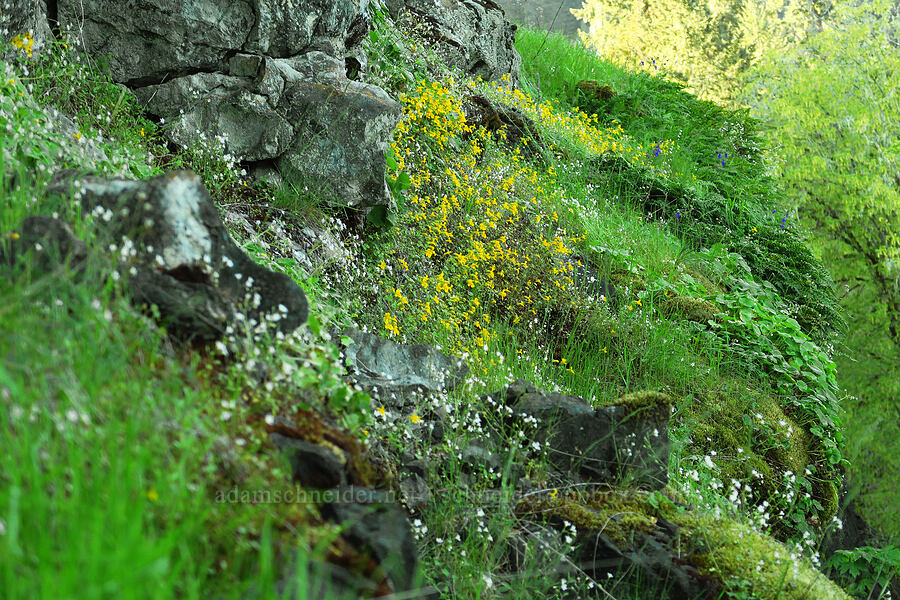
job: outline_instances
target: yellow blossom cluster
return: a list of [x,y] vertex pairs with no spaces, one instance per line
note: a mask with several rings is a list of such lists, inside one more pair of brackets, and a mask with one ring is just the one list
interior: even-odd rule
[[11,45],[17,48],[28,55],[29,59],[32,55],[34,40],[30,33],[27,32],[16,36],[10,41]]
[[526,160],[521,147],[511,148],[484,129],[467,124],[462,101],[467,90],[448,80],[421,83],[415,92],[401,97],[406,116],[396,131],[392,149],[401,170],[409,174],[411,184],[406,201],[409,207],[392,233],[396,237],[391,256],[378,258],[377,269],[394,274],[384,289],[391,310],[384,315],[384,329],[397,336],[402,328],[431,324],[434,335],[450,342],[448,349],[478,365],[478,358],[489,360],[488,348],[497,335],[494,327],[499,319],[511,323],[536,320],[548,307],[573,308],[579,303],[573,274],[577,263],[575,250],[584,239],[584,233],[567,231],[558,213],[567,205],[554,167]]
[[468,85],[472,89],[478,89],[492,99],[517,109],[538,125],[540,129],[556,137],[565,138],[589,155],[596,156],[614,153],[624,158],[633,164],[647,167],[652,170],[660,169],[660,165],[655,162],[647,160],[651,154],[657,157],[669,154],[677,147],[673,140],[664,140],[649,148],[630,139],[625,133],[621,125],[615,121],[613,127],[601,127],[597,114],[589,115],[577,108],[563,110],[558,104],[547,100],[540,102],[522,90],[508,86],[508,79],[486,84],[472,82]]

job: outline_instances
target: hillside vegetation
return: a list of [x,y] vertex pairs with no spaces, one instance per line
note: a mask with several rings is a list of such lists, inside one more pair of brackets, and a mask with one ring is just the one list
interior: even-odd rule
[[[686,556],[704,577],[722,578],[722,598],[846,598],[846,592],[824,575],[821,541],[841,524],[839,513],[845,450],[833,353],[844,326],[829,274],[811,252],[765,161],[757,124],[743,111],[726,111],[650,74],[623,71],[564,38],[520,28],[516,46],[523,59],[522,86],[466,78],[447,69],[412,22],[400,27],[374,7],[365,80],[383,87],[404,106],[387,161],[396,211],[372,211],[362,227],[349,211],[296,180],[279,187],[254,181],[215,143],[179,149],[163,142],[165,124],[149,119],[126,89],[111,83],[100,67],[66,39],[38,50],[20,35],[0,75],[1,247],[10,248],[26,215],[59,216],[84,240],[99,238],[103,213],[82,214],[78,199],[43,193],[53,171],[71,167],[142,179],[184,167],[197,172],[220,207],[245,210],[251,230],[232,223],[232,236],[254,260],[299,282],[310,300],[310,319],[300,334],[287,337],[235,325],[226,339],[206,347],[184,347],[128,302],[115,247],[74,273],[62,268],[49,277],[21,264],[0,266],[0,440],[0,595],[6,598],[300,598],[329,577],[310,567],[339,555],[339,527],[327,523],[311,504],[216,502],[217,493],[234,488],[291,491],[290,470],[268,447],[265,428],[281,415],[320,411],[331,418],[310,425],[377,455],[394,453],[425,461],[434,495],[412,518],[422,560],[421,589],[446,598],[561,598],[603,593],[614,598],[668,597],[668,587],[631,572],[598,581],[569,559],[573,536],[550,536],[544,547],[526,544],[514,571],[508,551],[531,527],[523,514],[542,513],[562,520],[572,532],[603,527],[624,539],[661,520],[680,526]],[[663,396],[672,402],[668,483],[661,491],[640,491],[619,480],[606,495],[559,487],[542,446],[524,434],[505,435],[494,393],[520,378],[546,390],[582,397],[596,407]],[[464,383],[401,414],[344,383],[341,330],[359,328],[404,343],[431,344],[469,366]],[[291,227],[314,227],[340,241],[340,256],[314,269],[297,261],[279,232]],[[464,470],[462,454],[472,442],[488,438],[506,451],[498,466]],[[418,423],[440,411],[452,429],[438,445],[427,444]],[[891,571],[876,567],[869,589],[850,577],[840,581],[847,591],[881,590]],[[74,120],[75,133],[53,126],[51,104]],[[530,493],[515,485],[513,472],[531,481]],[[278,376],[258,382],[259,364]],[[472,97],[485,112],[472,114]]]

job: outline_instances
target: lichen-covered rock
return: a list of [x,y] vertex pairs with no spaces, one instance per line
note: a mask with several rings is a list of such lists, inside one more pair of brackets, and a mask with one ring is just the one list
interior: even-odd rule
[[171,334],[184,340],[209,341],[219,338],[238,313],[259,322],[266,318],[276,322],[282,332],[290,332],[306,321],[308,309],[303,290],[286,275],[271,271],[257,264],[233,243],[199,177],[189,172],[174,172],[143,181],[104,178],[63,171],[56,174],[48,187],[47,192],[78,195],[84,213],[94,214],[102,225],[98,230],[99,239],[105,244],[113,244],[124,268],[130,270],[129,290],[136,304],[156,307]]
[[291,257],[307,276],[319,275],[326,270],[345,272],[352,263],[352,254],[335,229],[324,223],[310,222],[294,212],[258,202],[234,204],[222,207],[223,219],[234,234],[266,251],[270,255]]
[[326,51],[341,59],[346,49],[345,42],[354,22],[364,19],[368,0],[309,0],[299,3],[282,0],[241,0],[225,3],[204,0],[176,4],[168,0],[145,0],[128,3],[127,8],[118,0],[58,0],[58,18],[62,28],[78,32],[90,54],[107,57],[112,77],[117,81],[135,84],[157,82],[190,73],[219,71],[228,58],[236,52],[256,53],[276,57],[289,57],[313,48]]
[[[46,3],[32,0],[0,0],[0,59],[12,54],[28,53],[28,50],[35,51],[40,49],[52,36],[46,17]],[[17,47],[9,46],[4,43],[19,36],[27,36],[19,38],[23,43]]]
[[459,383],[469,370],[465,364],[442,353],[433,347],[421,344],[405,345],[352,328],[342,333],[352,341],[343,351],[351,369],[350,378],[385,400],[393,394],[400,395],[408,393],[439,393],[451,390]]
[[472,76],[479,76],[488,81],[500,79],[507,74],[512,85],[518,86],[522,61],[515,48],[515,27],[506,18],[502,9],[491,0],[405,0],[406,9],[425,23],[430,30],[429,35],[436,44],[443,58],[451,65]]
[[150,112],[160,116],[170,123],[167,135],[179,145],[190,145],[198,139],[198,132],[222,137],[228,153],[243,161],[273,161],[282,179],[299,182],[342,204],[366,207],[390,204],[390,194],[385,181],[385,152],[392,133],[401,116],[401,107],[380,88],[346,79],[341,62],[321,52],[311,52],[298,57],[283,59],[245,55],[233,57],[228,74],[202,73],[188,75],[160,84],[138,88],[134,93]]
[[205,139],[220,138],[227,153],[256,172],[255,163],[262,161],[276,168],[283,180],[298,182],[318,190],[324,199],[352,207],[390,206],[391,196],[385,181],[385,150],[401,115],[401,106],[378,87],[347,78],[347,62],[352,59],[356,71],[362,67],[361,43],[368,31],[367,0],[309,1],[295,4],[284,0],[243,0],[231,3],[200,1],[172,7],[166,0],[148,0],[123,11],[121,3],[108,0],[59,0],[59,20],[63,26],[76,27],[88,53],[106,58],[113,80],[128,85],[148,111],[168,123],[164,131],[172,142],[189,147]]
[[573,40],[577,40],[579,30],[584,24],[571,13],[572,9],[583,9],[583,0],[497,0],[498,4],[503,8],[509,19],[518,23],[525,23],[542,31],[547,30],[564,35]]
[[324,195],[348,205],[366,207],[391,205],[391,196],[385,181],[386,165],[384,156],[393,132],[402,115],[401,106],[378,87],[348,80],[333,85],[313,78],[291,82],[286,88],[279,109],[294,126],[296,132],[289,149],[278,158],[276,163],[285,179],[304,181],[311,187],[319,187]]

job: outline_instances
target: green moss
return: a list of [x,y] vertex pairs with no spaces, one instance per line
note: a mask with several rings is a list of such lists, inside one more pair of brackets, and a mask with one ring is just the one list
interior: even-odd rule
[[849,599],[848,595],[806,560],[792,557],[789,549],[772,538],[756,532],[746,525],[730,520],[698,515],[694,512],[687,512],[675,517],[674,522],[682,527],[681,534],[688,547],[699,548],[687,559],[705,575],[721,578],[730,597],[755,598],[762,600],[820,600]]
[[629,416],[640,413],[642,417],[648,417],[657,418],[664,421],[668,419],[676,402],[673,397],[665,393],[653,391],[637,391],[620,397],[610,402],[610,405],[624,407]]
[[[787,479],[793,476],[805,476],[806,470],[815,463],[815,441],[805,428],[792,418],[782,407],[778,399],[733,380],[726,389],[698,394],[685,409],[687,425],[691,433],[691,453],[714,456],[717,467],[717,478],[726,483],[733,479],[751,485],[753,502],[757,504],[767,500],[774,504],[777,496],[784,494]],[[835,515],[838,505],[835,487],[829,481],[812,479],[812,495],[825,509],[817,512],[813,508],[804,509],[803,517],[811,523],[825,523]],[[805,493],[798,483],[795,492],[799,494]]]
[[665,315],[678,315],[685,319],[702,323],[717,319],[716,314],[722,312],[717,305],[708,300],[679,295],[663,295],[657,303],[657,308]]
[[638,409],[648,407],[653,408],[663,406],[669,407],[674,405],[675,401],[673,397],[665,393],[653,391],[638,391],[623,396],[615,400],[614,404]]
[[726,292],[725,288],[715,282],[703,272],[691,266],[683,266],[683,272],[691,277],[705,289],[707,294],[714,295]]
[[652,532],[656,524],[655,511],[647,499],[647,494],[634,491],[612,490],[595,491],[580,494],[571,490],[563,492],[555,492],[525,497],[516,505],[516,516],[540,515],[546,518],[555,518],[571,522],[580,530],[601,532],[621,547],[631,547],[636,534]]
[[618,295],[628,292],[633,293],[646,289],[646,282],[642,277],[627,270],[618,269],[613,271],[609,275],[609,280],[613,285]]
[[840,506],[839,491],[835,482],[830,480],[819,482],[814,486],[814,491],[818,497],[822,499],[824,508],[821,520],[825,523],[830,522],[837,514]]
[[[631,549],[637,536],[650,533],[655,529],[659,518],[665,518],[681,528],[679,545],[683,559],[698,569],[702,575],[721,580],[727,597],[763,600],[841,600],[850,598],[805,559],[792,558],[790,549],[773,538],[754,531],[747,525],[728,518],[719,518],[678,507],[653,492],[609,490],[580,493],[571,490],[524,497],[515,508],[517,516],[539,516],[543,518],[570,521],[580,530],[603,533],[624,550]],[[651,505],[651,496],[657,499]]]

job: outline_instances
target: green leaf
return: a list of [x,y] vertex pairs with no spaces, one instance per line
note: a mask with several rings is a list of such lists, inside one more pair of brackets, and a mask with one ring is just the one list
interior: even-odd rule
[[321,329],[322,325],[320,320],[318,316],[314,314],[310,314],[307,319],[307,325],[312,333],[316,336],[319,336],[321,333]]
[[395,218],[388,210],[386,206],[376,206],[371,208],[367,216],[367,220],[374,226],[379,229],[389,229],[395,225]]

